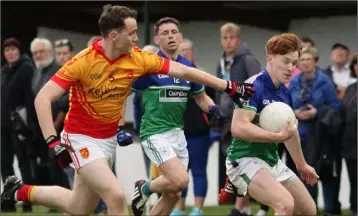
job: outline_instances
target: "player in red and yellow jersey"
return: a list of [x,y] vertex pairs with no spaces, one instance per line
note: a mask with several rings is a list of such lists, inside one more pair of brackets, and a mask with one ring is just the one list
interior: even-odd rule
[[[124,191],[110,168],[115,157],[117,142],[117,128],[121,122],[121,113],[132,84],[136,78],[153,73],[163,73],[181,79],[203,84],[228,93],[235,102],[239,104],[241,98],[248,99],[254,91],[251,84],[238,84],[234,82],[219,79],[207,73],[194,68],[190,68],[178,63],[164,59],[154,54],[142,51],[134,46],[138,39],[137,32],[136,11],[126,7],[106,5],[99,19],[99,26],[103,39],[94,42],[92,46],[82,51],[62,67],[41,90],[35,99],[35,105],[42,132],[52,154],[60,167],[66,167],[72,162],[77,170],[72,191],[56,186],[36,186],[24,185],[21,180],[14,176],[9,177],[5,182],[1,199],[14,199],[20,201],[29,201],[65,212],[74,215],[89,215],[94,209],[100,198],[107,204],[109,215],[128,215]],[[70,90],[70,108],[65,120],[65,126],[61,136],[57,134],[52,121],[51,112],[51,102],[57,99],[68,89]]]

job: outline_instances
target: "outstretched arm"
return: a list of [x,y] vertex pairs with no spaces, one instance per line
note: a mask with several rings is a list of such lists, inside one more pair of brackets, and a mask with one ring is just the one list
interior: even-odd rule
[[60,98],[65,92],[65,90],[57,84],[51,80],[49,82],[45,84],[38,94],[35,99],[35,107],[39,123],[40,126],[45,140],[51,136],[52,135],[56,136],[57,134],[53,123],[51,107],[51,103],[56,100]]
[[203,84],[204,86],[208,86],[216,89],[220,91],[224,91],[226,90],[228,86],[228,82],[225,80],[220,79],[210,74],[193,67],[188,67],[182,64],[172,61],[170,61],[169,71],[168,75],[184,80],[191,81],[191,82]]
[[214,106],[215,104],[213,100],[204,92],[201,93],[194,96],[193,97],[198,106],[204,111],[204,112],[209,113],[209,106],[212,105]]

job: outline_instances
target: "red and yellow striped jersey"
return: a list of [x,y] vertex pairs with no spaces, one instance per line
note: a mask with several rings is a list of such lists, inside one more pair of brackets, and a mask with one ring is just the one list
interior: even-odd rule
[[117,130],[118,122],[121,118],[121,112],[131,88],[133,81],[141,76],[156,73],[168,73],[169,69],[169,61],[153,53],[143,51],[134,46],[131,53],[123,55],[116,59],[112,60],[108,59],[105,55],[101,45],[96,40],[92,45],[79,53],[72,59],[65,64],[51,79],[65,90],[70,89],[70,95],[69,97],[70,107],[65,119],[65,131],[69,133],[84,134],[96,138],[106,138],[115,135]]

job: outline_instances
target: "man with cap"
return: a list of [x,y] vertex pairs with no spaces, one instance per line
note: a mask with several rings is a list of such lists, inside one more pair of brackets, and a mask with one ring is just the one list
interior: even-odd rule
[[[333,44],[330,58],[333,65],[327,67],[323,72],[331,78],[337,89],[338,97],[341,101],[348,86],[356,81],[356,78],[351,77],[350,74],[349,63],[348,59],[350,50],[347,46],[341,43]],[[342,160],[341,156],[338,152],[334,159],[335,171],[332,175],[325,178],[325,181],[328,182],[323,188],[324,200],[324,212],[330,214],[341,214],[341,204],[339,200],[340,183],[342,164]]]
[[324,73],[330,77],[333,81],[337,88],[338,95],[339,99],[343,98],[346,87],[355,82],[357,78],[354,78],[350,77],[349,62],[349,55],[350,51],[348,47],[345,45],[341,43],[336,43],[334,44],[333,44],[330,58],[332,63],[332,65],[328,66],[324,71]]
[[[23,181],[27,184],[34,184],[32,163],[30,163],[30,149],[29,145],[33,135],[30,128],[35,118],[34,101],[34,96],[31,89],[31,82],[35,69],[30,57],[21,53],[20,42],[14,38],[9,38],[4,41],[3,46],[4,58],[6,63],[1,70],[1,118],[1,172],[3,182],[9,176],[14,175],[13,163],[14,155],[16,155],[18,161],[19,167]],[[15,201],[5,201],[1,203],[2,211],[16,211],[15,205]],[[30,203],[23,203],[23,211],[26,212],[32,211]],[[27,113],[21,117],[19,113]]]

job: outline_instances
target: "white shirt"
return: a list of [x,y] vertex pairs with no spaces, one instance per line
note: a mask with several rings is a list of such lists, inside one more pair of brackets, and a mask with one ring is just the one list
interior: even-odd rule
[[332,64],[331,69],[333,73],[333,75],[332,73],[334,83],[341,87],[347,88],[345,87],[347,87],[351,84],[355,82],[356,82],[357,79],[352,77],[350,77],[350,73],[349,64],[347,63],[344,67],[339,70],[334,67]]

